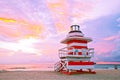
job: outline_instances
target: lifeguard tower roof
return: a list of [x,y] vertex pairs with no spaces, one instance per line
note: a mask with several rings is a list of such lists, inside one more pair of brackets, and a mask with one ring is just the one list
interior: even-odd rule
[[74,39],[84,41],[86,40],[87,42],[91,42],[93,40],[91,38],[87,37],[68,37],[70,38],[65,38],[65,39],[61,41],[61,43],[66,44],[70,41],[72,40],[76,40]]
[[72,25],[71,27],[71,31],[70,31],[65,39],[60,42],[66,44],[70,41],[73,40],[78,40],[82,41],[91,42],[92,40],[92,39],[88,37],[84,37],[84,35],[80,29],[80,26],[78,25]]

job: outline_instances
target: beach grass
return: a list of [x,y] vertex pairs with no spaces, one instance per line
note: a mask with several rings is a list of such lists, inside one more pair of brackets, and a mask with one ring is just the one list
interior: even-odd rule
[[119,68],[118,70],[110,70],[104,69],[106,70],[96,70],[96,74],[78,74],[68,75],[57,72],[51,71],[8,71],[0,72],[0,80],[120,80],[120,72]]

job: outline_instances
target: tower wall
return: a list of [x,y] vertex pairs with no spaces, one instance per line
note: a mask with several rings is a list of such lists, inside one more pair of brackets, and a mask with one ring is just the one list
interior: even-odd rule
[[[68,51],[68,54],[71,54],[69,55],[74,54],[79,55],[83,55],[82,51],[84,50],[82,49],[86,49],[87,50],[88,49],[87,45],[87,41],[85,40],[80,40],[74,39],[67,42]],[[75,50],[79,51],[76,53]],[[87,51],[86,54],[87,55],[88,55]],[[76,36],[76,35],[75,34],[75,36]],[[73,35],[73,37],[74,37],[74,36]],[[83,37],[83,36],[82,35],[82,37]],[[74,48],[74,49],[73,50],[73,48]]]
[[88,48],[87,44],[92,41],[92,39],[88,37],[84,37],[84,35],[80,29],[79,25],[72,25],[71,27],[71,31],[70,31],[65,39],[60,42],[67,45],[67,47],[65,47],[59,50],[59,56],[61,60],[59,64],[62,66],[60,67],[59,65],[57,69],[59,71],[63,71],[63,70],[67,72],[71,72],[72,70],[81,71],[83,69],[88,69],[90,73],[92,68],[93,70],[94,66],[94,62],[89,60],[91,59],[91,58],[94,52],[94,50],[93,52],[94,48]]

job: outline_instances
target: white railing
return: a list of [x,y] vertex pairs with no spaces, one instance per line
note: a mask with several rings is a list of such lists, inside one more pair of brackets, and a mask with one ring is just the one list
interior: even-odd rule
[[[59,49],[59,57],[64,57],[69,55],[69,56],[74,56],[79,54],[68,54],[69,52],[75,53],[75,49],[73,47],[65,47],[65,48]],[[85,49],[83,48],[83,49],[79,49],[79,52],[82,52],[82,55],[81,56],[86,57],[86,56],[93,57],[94,56],[94,48],[88,48],[88,49]],[[68,50],[68,48],[71,48],[71,50]],[[87,53],[89,54],[87,55]],[[80,55],[79,56],[80,56]]]
[[65,47],[60,49],[59,50],[59,57],[65,56],[68,55],[68,54],[70,50],[67,49],[69,48],[71,48],[73,52],[74,50],[74,48],[72,47]]
[[89,54],[92,58],[94,55],[94,48],[89,48],[88,51],[88,56]]

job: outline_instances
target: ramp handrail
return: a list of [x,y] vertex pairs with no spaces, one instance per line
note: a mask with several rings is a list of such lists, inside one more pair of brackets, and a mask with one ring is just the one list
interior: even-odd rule
[[63,63],[61,61],[57,62],[54,66],[54,70],[60,72],[58,71],[62,70],[64,67],[65,69],[66,63]]
[[59,69],[61,65],[60,66],[60,61],[56,63],[55,62],[54,69],[55,71],[59,71]]

